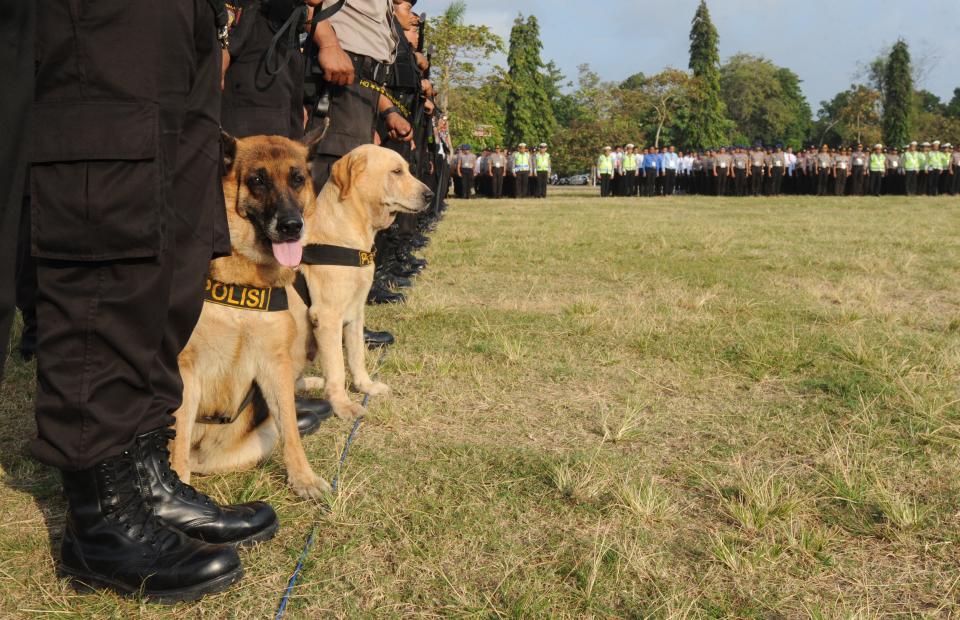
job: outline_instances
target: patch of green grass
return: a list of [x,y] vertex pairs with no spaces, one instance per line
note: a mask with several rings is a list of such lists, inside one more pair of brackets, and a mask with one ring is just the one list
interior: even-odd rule
[[[283,525],[276,539],[242,553],[248,577],[229,591],[194,604],[162,607],[106,594],[78,595],[53,571],[63,508],[56,475],[28,458],[25,447],[32,434],[33,365],[11,360],[0,404],[0,502],[0,617],[264,618],[272,616],[307,535],[316,527],[317,536],[286,617],[801,618],[948,617],[960,616],[960,392],[960,287],[955,286],[960,250],[955,199],[600,199],[578,190],[564,190],[547,201],[454,202],[426,254],[431,263],[404,306],[370,308],[370,327],[391,329],[398,338],[379,371],[395,394],[374,400],[340,478],[340,493],[324,502],[305,502],[289,491],[278,455],[254,471],[195,479],[220,502],[265,499],[277,507]],[[332,420],[304,443],[318,472],[331,479],[349,426]]]

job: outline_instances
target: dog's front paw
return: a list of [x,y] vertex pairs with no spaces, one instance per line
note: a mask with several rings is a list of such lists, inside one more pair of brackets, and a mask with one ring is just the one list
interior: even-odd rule
[[291,476],[289,482],[294,491],[301,497],[311,499],[322,499],[325,493],[329,493],[332,489],[329,483],[325,480],[312,472],[305,476]]
[[331,405],[336,416],[343,421],[351,422],[364,413],[364,411],[361,405],[348,399],[342,400],[335,400],[331,399]]
[[371,382],[355,385],[356,389],[362,393],[372,396],[383,396],[388,394],[391,392],[391,388],[387,384],[377,381],[369,381]]

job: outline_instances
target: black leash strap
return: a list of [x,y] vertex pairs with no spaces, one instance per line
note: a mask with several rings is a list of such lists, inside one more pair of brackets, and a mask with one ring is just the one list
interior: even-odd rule
[[311,265],[323,265],[357,267],[365,267],[375,264],[376,250],[366,251],[324,244],[310,244],[303,247],[302,264]]

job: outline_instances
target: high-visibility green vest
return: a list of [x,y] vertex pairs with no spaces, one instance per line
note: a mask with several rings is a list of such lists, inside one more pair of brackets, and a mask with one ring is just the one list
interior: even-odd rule
[[635,172],[637,168],[637,158],[635,154],[629,153],[625,153],[623,158],[622,165],[624,171],[629,172]]
[[903,156],[903,166],[906,171],[920,171],[921,163],[920,153],[915,151],[906,151]]
[[929,164],[932,169],[937,170],[943,170],[945,166],[945,162],[943,157],[944,153],[940,151],[931,151],[930,155],[931,155]]
[[535,164],[537,172],[548,172],[550,169],[550,157],[549,153],[540,153],[538,152],[535,156]]
[[919,156],[920,168],[921,170],[926,171],[930,169],[930,153],[919,152]]
[[530,172],[530,156],[529,152],[516,152],[514,158],[514,172]]
[[872,153],[870,157],[869,168],[871,172],[881,172],[885,171],[886,167],[886,156],[883,154]]
[[613,174],[613,160],[612,156],[608,155],[600,155],[597,164],[598,174]]

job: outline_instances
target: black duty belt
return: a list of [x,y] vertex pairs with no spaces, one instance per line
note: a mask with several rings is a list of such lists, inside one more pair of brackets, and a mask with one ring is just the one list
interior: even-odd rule
[[205,289],[204,301],[210,303],[239,309],[263,312],[287,311],[289,307],[286,289],[282,287],[272,288],[253,287],[240,284],[227,284],[207,278]]
[[353,62],[358,80],[365,79],[379,85],[385,84],[390,76],[391,72],[391,65],[377,61],[370,57],[346,52]]

